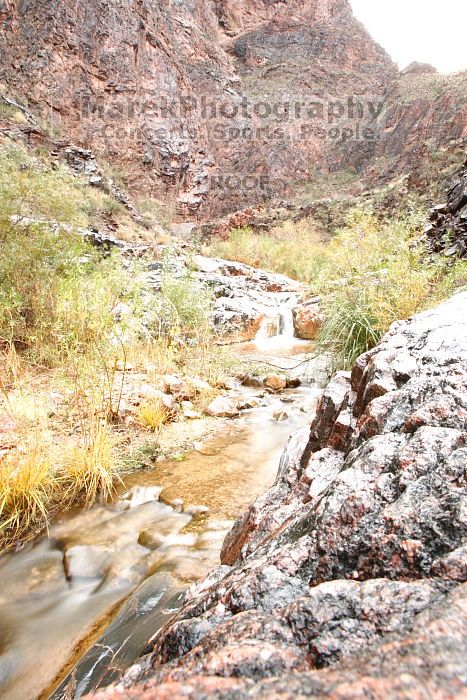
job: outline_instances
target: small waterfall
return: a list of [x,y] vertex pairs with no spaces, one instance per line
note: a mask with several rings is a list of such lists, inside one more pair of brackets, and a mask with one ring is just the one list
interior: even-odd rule
[[293,311],[291,306],[283,305],[279,309],[279,315],[278,334],[276,335],[286,338],[291,339],[295,337]]
[[260,327],[256,335],[255,342],[256,347],[261,351],[267,351],[277,349],[286,349],[293,346],[296,341],[294,330],[293,307],[296,303],[294,299],[287,302],[282,303],[278,306],[276,316],[266,316],[261,323]]

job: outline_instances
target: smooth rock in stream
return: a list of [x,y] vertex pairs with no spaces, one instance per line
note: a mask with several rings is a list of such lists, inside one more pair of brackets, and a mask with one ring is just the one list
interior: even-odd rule
[[258,388],[263,386],[263,382],[260,378],[249,375],[242,375],[240,378],[241,384],[244,386]]
[[212,401],[206,409],[206,413],[210,416],[214,417],[218,417],[233,418],[239,416],[239,410],[237,407],[237,403],[231,399],[224,397],[218,397]]
[[204,505],[190,505],[185,508],[184,512],[189,515],[195,516],[204,515],[208,514],[210,511],[209,507],[208,507]]
[[288,421],[290,417],[288,413],[287,412],[282,410],[283,411],[278,411],[273,414],[273,419],[278,422],[284,422]]
[[123,496],[122,502],[129,508],[134,508],[149,502],[158,501],[164,487],[152,486],[135,486]]
[[145,528],[140,531],[138,538],[138,544],[148,549],[152,550],[157,549],[162,546],[165,542],[165,538],[158,529]]
[[238,410],[242,411],[245,410],[249,410],[258,407],[260,404],[259,400],[253,397],[250,397],[252,398],[242,400],[242,401],[238,402],[237,406]]
[[274,391],[281,391],[287,387],[287,379],[285,375],[269,374],[264,380],[264,385]]

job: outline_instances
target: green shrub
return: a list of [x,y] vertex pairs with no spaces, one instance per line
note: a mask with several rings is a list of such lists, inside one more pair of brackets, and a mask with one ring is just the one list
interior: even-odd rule
[[467,266],[461,262],[454,266],[445,259],[429,260],[424,247],[420,243],[423,217],[419,211],[402,218],[380,223],[370,211],[355,210],[349,218],[348,225],[339,231],[327,247],[325,256],[312,288],[321,295],[324,323],[318,338],[318,348],[332,351],[335,367],[350,369],[359,355],[374,346],[394,321],[406,318],[450,294],[461,282]]

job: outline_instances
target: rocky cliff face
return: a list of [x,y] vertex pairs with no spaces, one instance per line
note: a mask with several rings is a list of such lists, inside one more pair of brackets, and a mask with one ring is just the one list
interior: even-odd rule
[[432,137],[437,148],[466,134],[466,111],[456,109],[467,79],[461,76],[452,88],[452,96],[433,101],[430,95],[414,97],[414,87],[407,88],[411,99],[401,97],[395,65],[353,17],[348,0],[307,0],[302,3],[264,0],[202,0],[159,2],[147,0],[92,0],[79,4],[68,0],[0,0],[0,81],[48,119],[57,122],[65,135],[121,168],[130,190],[174,202],[180,216],[204,219],[253,203],[289,196],[298,184],[339,169],[388,177],[412,165],[413,145]]
[[465,313],[467,298],[465,291],[432,310],[394,325],[378,347],[359,358],[352,373],[338,373],[324,392],[311,426],[292,437],[285,450],[275,484],[236,525],[224,545],[223,566],[189,592],[184,606],[172,622],[150,642],[151,653],[127,673],[122,683],[94,695],[95,700],[187,698],[381,698],[460,698],[466,670],[465,625],[467,621],[466,485],[467,435],[467,320]]

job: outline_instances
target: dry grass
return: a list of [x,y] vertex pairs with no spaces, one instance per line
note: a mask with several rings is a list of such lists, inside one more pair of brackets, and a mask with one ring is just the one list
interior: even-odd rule
[[159,432],[164,424],[168,422],[170,417],[167,408],[158,400],[144,401],[139,407],[136,416],[138,423],[145,428],[153,432]]
[[22,538],[35,527],[47,525],[48,515],[54,498],[57,485],[54,468],[47,453],[45,453],[40,445],[36,445],[24,453],[8,455],[0,461],[0,551],[3,545]]
[[91,506],[98,498],[105,501],[110,498],[114,490],[115,483],[118,478],[119,464],[116,454],[115,438],[107,426],[95,423],[86,437],[82,445],[75,446],[65,452],[61,466],[62,477],[66,491],[66,498],[71,501],[82,500],[87,507]]
[[58,511],[62,512],[77,502],[89,508],[98,499],[104,501],[109,499],[119,478],[120,463],[114,437],[106,426],[98,426],[79,444],[70,439],[60,446],[39,433],[31,444],[25,443],[22,450],[13,450],[0,457],[0,551],[26,540],[48,526],[51,517]]
[[234,229],[227,240],[213,240],[209,246],[203,252],[204,254],[238,261],[273,272],[284,274],[306,283],[310,283],[316,275],[323,253],[323,243],[322,236],[313,220],[308,219],[297,222],[288,221],[274,228],[267,234],[254,233],[250,228],[246,227]]

